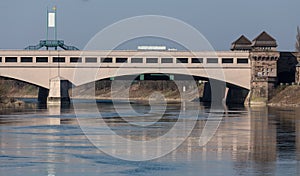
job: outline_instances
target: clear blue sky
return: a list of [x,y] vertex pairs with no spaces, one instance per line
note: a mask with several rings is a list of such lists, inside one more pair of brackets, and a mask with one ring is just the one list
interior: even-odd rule
[[300,25],[300,0],[247,0],[187,0],[183,1],[169,0],[67,0],[1,0],[0,7],[1,26],[0,33],[0,49],[21,49],[29,45],[35,44],[41,39],[46,39],[46,9],[56,5],[58,9],[58,34],[59,38],[64,39],[66,43],[74,45],[81,48],[98,32],[105,27],[113,23],[125,18],[142,15],[162,15],[180,19],[198,29],[210,42],[216,50],[228,50],[232,41],[238,38],[241,34],[245,34],[251,40],[264,30],[265,30],[278,40],[280,50],[294,50],[296,31],[297,25]]

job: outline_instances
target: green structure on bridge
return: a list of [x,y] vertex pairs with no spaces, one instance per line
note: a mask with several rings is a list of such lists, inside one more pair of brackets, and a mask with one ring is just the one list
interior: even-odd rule
[[56,51],[58,48],[59,47],[65,50],[79,50],[79,49],[73,46],[69,46],[65,44],[63,40],[41,40],[39,43],[39,44],[31,46],[26,47],[25,50],[38,50],[44,47],[48,50],[50,48],[54,48]]

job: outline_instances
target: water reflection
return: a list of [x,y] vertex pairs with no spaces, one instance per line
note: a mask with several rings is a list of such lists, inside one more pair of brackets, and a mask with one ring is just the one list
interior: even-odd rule
[[[79,127],[76,117],[72,108],[56,108],[40,109],[36,106],[26,107],[26,109],[2,113],[0,117],[0,173],[7,175],[16,175],[21,172],[27,175],[134,175],[146,175],[150,173],[154,175],[176,174],[181,175],[185,174],[196,175],[200,173],[204,175],[281,175],[286,174],[295,175],[299,174],[300,144],[300,121],[298,116],[300,109],[294,108],[262,108],[229,107],[223,117],[221,124],[212,140],[205,147],[199,147],[199,138],[205,124],[208,111],[207,107],[194,105],[193,108],[197,107],[203,112],[191,134],[181,146],[165,157],[155,160],[141,163],[121,161],[105,155],[90,143]],[[167,109],[166,116],[153,127],[142,130],[137,130],[120,119],[114,111],[112,104],[98,104],[106,118],[105,122],[111,125],[114,130],[129,140],[149,140],[163,134],[181,108],[177,105],[172,105]],[[89,104],[82,104],[80,117],[99,125],[96,118],[92,118],[93,114],[89,114]],[[164,141],[154,146],[143,146],[142,155],[147,155],[151,152],[162,153]],[[135,152],[135,147],[129,142],[121,144],[111,137],[112,145],[118,145],[124,148],[124,153],[130,155]],[[135,104],[135,109],[149,111],[147,105]],[[176,146],[176,139],[170,138],[168,142]],[[191,107],[186,106],[187,111]]]
[[254,161],[253,169],[258,171],[270,174],[274,174],[276,168],[275,165],[277,151],[276,150],[276,135],[277,137],[276,130],[276,126],[268,116],[269,115],[268,108],[253,108],[251,111],[251,127],[252,131],[251,142],[252,146],[250,147],[252,148],[250,157],[251,156],[250,160]]

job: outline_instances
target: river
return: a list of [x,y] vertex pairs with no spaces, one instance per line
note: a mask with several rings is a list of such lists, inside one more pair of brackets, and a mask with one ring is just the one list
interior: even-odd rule
[[[206,145],[199,147],[199,139],[211,112],[208,107],[198,103],[191,103],[183,107],[177,103],[169,104],[164,110],[160,104],[150,106],[144,103],[130,103],[131,107],[140,114],[140,117],[127,109],[124,102],[119,102],[120,111],[126,112],[125,120],[117,113],[113,103],[109,101],[99,101],[96,105],[101,113],[97,114],[90,108],[96,103],[87,101],[78,101],[76,106],[40,108],[34,100],[27,99],[24,108],[2,110],[0,118],[0,175],[46,175],[50,176],[104,175],[215,175],[300,175],[300,161],[300,109],[295,108],[245,107],[227,106],[223,113],[217,113],[219,118],[209,120],[220,123],[216,132]],[[196,109],[201,112],[196,119],[188,119],[195,122],[193,129],[181,145],[174,150],[164,153],[168,143],[176,143],[182,136],[175,138],[169,138],[165,144],[154,146],[142,146],[142,150],[137,150],[139,146],[131,146],[131,143],[119,143],[115,140],[111,140],[110,144],[103,144],[107,141],[94,142],[86,127],[92,127],[100,124],[98,115],[101,114],[103,121],[108,128],[101,128],[101,133],[97,133],[99,139],[105,135],[109,136],[107,130],[114,131],[116,135],[131,141],[152,140],[164,135],[178,123],[182,123],[178,117],[181,111],[191,111]],[[146,156],[162,156],[146,161],[138,161],[140,153]],[[132,156],[132,160],[117,159],[119,148],[125,148],[122,156],[129,158]],[[162,118],[150,109],[157,109],[164,114]],[[179,128],[177,132],[184,133],[189,130]]]

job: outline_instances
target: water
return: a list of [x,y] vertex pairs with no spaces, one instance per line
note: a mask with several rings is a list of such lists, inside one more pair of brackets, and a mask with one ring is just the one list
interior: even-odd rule
[[[0,175],[85,175],[300,175],[299,163],[300,155],[300,128],[299,115],[300,109],[292,108],[259,108],[229,107],[224,114],[222,121],[215,135],[205,147],[198,146],[200,136],[206,121],[209,109],[203,105],[191,104],[184,108],[201,109],[201,114],[194,129],[191,134],[180,147],[163,157],[144,162],[120,160],[104,153],[92,144],[83,132],[79,125],[73,107],[61,108],[53,107],[46,109],[38,107],[34,102],[29,102],[24,109],[13,109],[2,112],[0,118]],[[150,126],[139,128],[128,124],[116,113],[110,101],[97,103],[106,124],[119,135],[132,140],[155,138],[168,132],[175,124],[179,113],[183,109],[177,104],[169,105],[163,118],[157,119],[155,114],[145,115],[139,118],[132,116],[123,108],[131,122],[143,123],[147,124],[152,121],[158,121]],[[97,114],[91,113],[91,102],[81,102],[78,117],[82,121],[87,121],[96,124],[98,123]],[[143,113],[151,112],[151,108],[147,104],[135,103],[131,106],[138,112]],[[140,152],[126,148],[126,152]],[[160,152],[161,146],[156,148],[154,152]],[[143,154],[148,155],[151,150],[145,150]],[[129,144],[121,144],[123,148]]]

